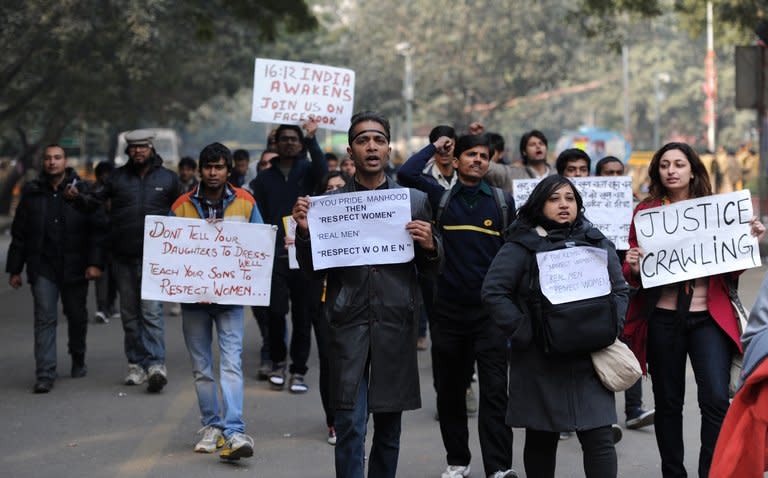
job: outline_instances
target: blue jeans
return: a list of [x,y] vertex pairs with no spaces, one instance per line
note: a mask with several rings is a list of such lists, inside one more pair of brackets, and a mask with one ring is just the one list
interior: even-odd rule
[[729,406],[728,390],[730,362],[735,346],[708,313],[688,313],[684,319],[677,318],[675,311],[656,309],[651,315],[649,322],[647,350],[655,403],[655,432],[662,463],[662,475],[666,478],[682,478],[688,476],[684,467],[683,419],[682,414],[685,390],[686,357],[690,358],[697,385],[698,401],[702,419],[698,475],[703,478],[708,476],[714,449],[722,422]]
[[158,301],[141,300],[141,264],[124,263],[114,259],[112,265],[119,295],[121,317],[124,333],[124,345],[125,353],[129,363],[138,364],[146,369],[152,364],[165,364],[164,323],[162,309],[162,303]]
[[[214,426],[222,429],[226,438],[235,432],[243,433],[245,428],[242,418],[244,389],[244,385],[241,362],[244,332],[244,312],[242,306],[201,305],[192,305],[182,304],[182,322],[184,338],[192,363],[194,380],[203,426]],[[215,324],[219,348],[219,370],[223,411],[223,419],[219,408],[218,388],[213,371],[212,340],[212,329]]]
[[[360,383],[354,409],[350,410],[335,409],[335,428],[337,436],[337,443],[335,449],[336,478],[364,478],[364,464],[365,444],[368,416],[367,396],[368,392],[368,380],[367,372]],[[373,413],[374,425],[374,435],[369,460],[368,478],[395,478],[399,453],[401,427],[401,418],[402,412],[389,412],[387,413]]]
[[57,360],[56,339],[57,315],[59,294],[61,296],[63,311],[68,323],[68,351],[74,357],[83,358],[86,350],[87,317],[86,300],[88,288],[88,282],[84,280],[79,282],[60,284],[39,275],[31,286],[34,304],[34,352],[36,363],[36,376],[38,380],[54,380],[56,376],[56,364]]

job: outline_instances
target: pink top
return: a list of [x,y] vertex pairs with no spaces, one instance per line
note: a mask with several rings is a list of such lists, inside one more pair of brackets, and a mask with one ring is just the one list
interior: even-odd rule
[[[691,312],[696,312],[707,311],[707,302],[708,282],[707,278],[699,278],[695,280],[695,285],[689,310]],[[662,287],[662,292],[656,306],[661,309],[670,310],[676,310],[677,302],[677,296],[678,290],[676,285]]]

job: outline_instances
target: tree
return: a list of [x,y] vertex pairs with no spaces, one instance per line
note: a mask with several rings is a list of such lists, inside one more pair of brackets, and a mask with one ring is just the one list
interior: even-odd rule
[[8,213],[10,192],[18,178],[32,165],[40,146],[58,140],[66,127],[74,123],[108,124],[113,132],[145,122],[166,123],[185,119],[190,111],[217,94],[231,94],[243,85],[242,71],[247,71],[261,45],[283,34],[315,28],[316,22],[303,0],[256,2],[245,0],[219,0],[184,2],[165,0],[83,0],[75,2],[46,2],[42,0],[13,0],[0,4],[0,15],[6,20],[0,34],[0,129],[6,141],[13,141],[8,132],[15,131],[19,143],[18,166],[0,187],[0,213]]

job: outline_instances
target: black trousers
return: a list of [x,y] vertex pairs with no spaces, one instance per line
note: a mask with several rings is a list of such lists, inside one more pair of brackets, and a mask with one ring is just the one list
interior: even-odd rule
[[508,400],[507,385],[506,341],[503,334],[488,315],[483,312],[481,306],[465,306],[447,303],[437,298],[434,305],[434,321],[431,327],[433,359],[437,361],[434,370],[436,374],[437,404],[442,438],[447,454],[447,464],[465,466],[470,463],[471,455],[468,444],[468,430],[465,394],[471,378],[473,365],[476,360],[479,383],[479,401],[478,428],[485,475],[511,468],[512,460],[512,430],[504,423]]
[[[617,456],[613,442],[611,425],[590,430],[576,431],[577,435],[582,447],[583,455],[583,465],[586,478],[617,478]],[[541,431],[526,429],[526,439],[524,449],[524,464],[527,478],[555,478],[556,453],[559,440],[559,432]]]
[[285,341],[286,325],[286,316],[289,310],[289,300],[291,313],[292,329],[290,344],[290,374],[306,374],[311,342],[311,321],[308,309],[310,300],[309,289],[309,281],[300,270],[289,270],[287,257],[279,257],[275,259],[272,278],[270,304],[267,312],[269,320],[270,353],[274,368],[286,361],[287,349]]
[[324,284],[324,280],[310,280],[310,301],[309,312],[314,330],[318,352],[319,368],[319,389],[327,426],[334,426],[334,412],[330,405],[330,388],[329,384],[330,370],[328,354],[330,343],[330,326],[324,314],[324,305],[322,299]]

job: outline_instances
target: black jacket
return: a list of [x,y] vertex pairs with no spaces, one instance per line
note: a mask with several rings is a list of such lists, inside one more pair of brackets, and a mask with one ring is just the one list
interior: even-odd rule
[[[62,195],[65,187],[77,179],[77,187],[80,193],[74,200],[64,200],[62,212],[63,224],[59,247],[62,254],[61,261],[61,279],[65,282],[85,281],[85,269],[92,265],[103,269],[103,247],[106,231],[106,215],[100,204],[89,201],[89,185],[78,178],[74,170],[68,168],[65,173],[65,177],[57,189]],[[37,179],[27,183],[23,189],[20,202],[16,210],[11,230],[12,240],[8,252],[6,270],[9,274],[21,274],[26,263],[28,281],[33,284],[38,277],[45,245],[45,233],[48,196],[51,192],[51,187],[46,177],[42,176]]]
[[298,197],[314,194],[316,188],[328,171],[327,163],[320,147],[315,138],[310,139],[305,138],[304,142],[305,148],[309,151],[312,162],[303,157],[294,159],[292,167],[287,177],[280,170],[279,165],[282,158],[276,157],[271,160],[272,166],[258,173],[258,175],[249,185],[265,224],[277,225],[278,229],[276,240],[276,256],[287,257],[287,252],[284,246],[285,233],[282,218],[291,214],[292,209]]
[[182,194],[178,174],[163,167],[161,158],[156,154],[149,169],[143,177],[138,175],[131,160],[126,164],[112,172],[102,188],[96,192],[96,197],[103,202],[110,199],[110,231],[108,243],[112,257],[123,262],[140,263],[143,253],[144,222],[147,215],[167,215],[173,203]]
[[[391,412],[414,409],[421,407],[416,343],[421,305],[421,296],[417,273],[433,277],[437,274],[443,253],[439,238],[434,236],[438,254],[429,256],[417,245],[414,259],[409,263],[334,268],[327,270],[327,287],[324,318],[330,322],[329,347],[331,403],[333,408],[354,409],[358,387],[368,361],[370,367],[368,401],[369,412]],[[297,259],[303,272],[321,277],[326,271],[314,273],[310,240],[296,237]],[[431,221],[431,208],[425,194],[419,191],[410,190],[412,218]],[[355,191],[355,182],[351,180],[338,193]],[[399,188],[393,180],[388,179],[388,188]]]
[[[616,423],[614,394],[604,387],[595,373],[589,354],[568,358],[546,356],[534,342],[531,320],[525,313],[525,303],[529,293],[529,266],[533,252],[551,238],[539,236],[535,230],[512,224],[507,242],[501,249],[488,270],[482,289],[482,298],[492,317],[508,338],[512,346],[509,356],[509,395],[506,421],[508,425],[546,431],[587,430]],[[600,236],[597,246],[608,251],[608,271],[618,316],[623,320],[628,300],[628,287],[623,278],[619,261],[612,243],[586,221],[574,227],[567,237],[584,241],[587,234]],[[616,335],[622,328],[620,323]]]

